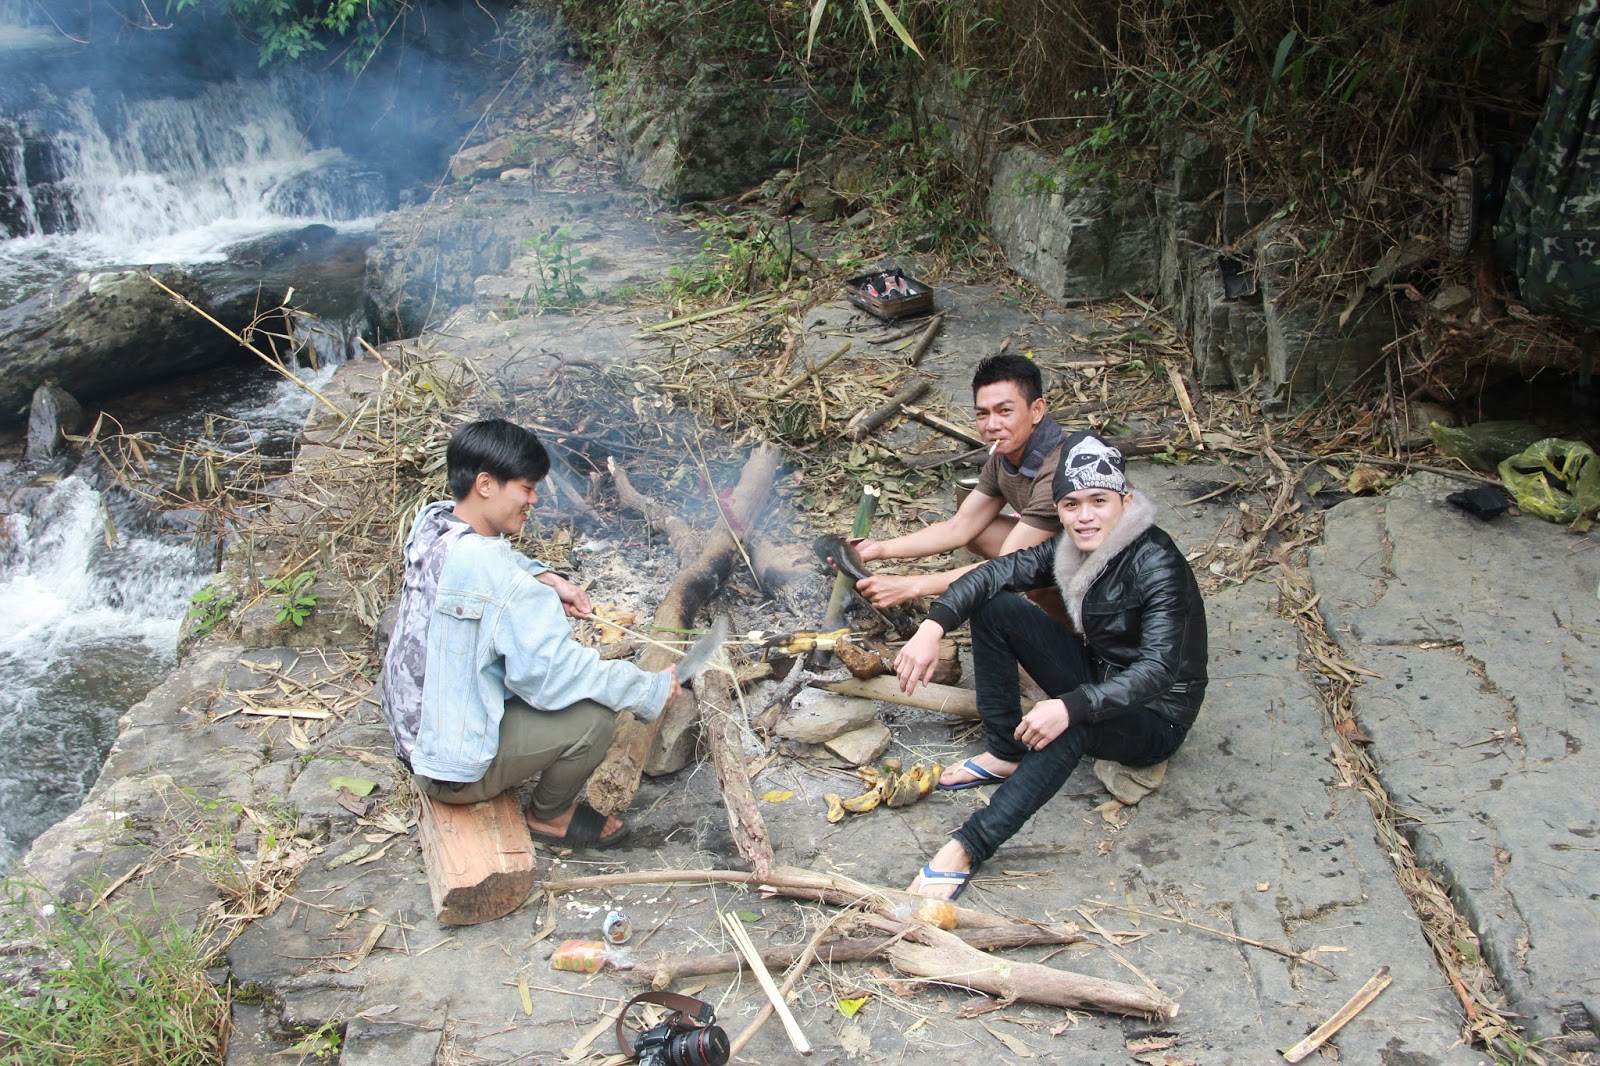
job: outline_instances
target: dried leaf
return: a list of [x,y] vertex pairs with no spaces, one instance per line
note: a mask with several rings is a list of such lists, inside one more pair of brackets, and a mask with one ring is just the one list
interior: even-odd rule
[[518,973],[518,989],[525,1015],[531,1016],[533,1012],[533,1004],[530,987],[525,973]]
[[1382,486],[1386,478],[1385,474],[1377,467],[1367,464],[1357,464],[1348,477],[1346,487],[1347,491],[1354,495],[1374,491]]
[[747,924],[759,922],[763,916],[760,912],[746,910],[734,912],[735,917]]
[[777,789],[772,789],[762,795],[761,799],[766,802],[775,803],[783,802],[793,798],[794,794],[793,790]]
[[836,1001],[840,1013],[847,1017],[854,1017],[869,1000],[870,996],[861,996],[854,998],[841,998]]
[[985,1022],[979,1023],[993,1036],[1004,1044],[1015,1055],[1025,1058],[1034,1058],[1034,1053],[1026,1044],[1014,1037],[999,1030]]
[[354,861],[354,865],[364,865],[381,860],[393,844],[391,843],[376,851],[369,855],[358,858]]
[[1125,1041],[1125,1046],[1130,1055],[1136,1055],[1169,1049],[1177,1043],[1177,1037],[1169,1035],[1158,1035],[1146,1037],[1129,1039]]
[[327,862],[325,868],[331,870],[356,861],[368,855],[372,850],[371,845],[363,843],[352,848]]
[[358,816],[362,816],[367,813],[369,806],[367,801],[353,794],[347,789],[340,788],[336,796],[336,802],[343,808]]
[[1366,734],[1354,720],[1349,718],[1338,721],[1337,728],[1341,736],[1351,743],[1366,745],[1373,743],[1373,738]]

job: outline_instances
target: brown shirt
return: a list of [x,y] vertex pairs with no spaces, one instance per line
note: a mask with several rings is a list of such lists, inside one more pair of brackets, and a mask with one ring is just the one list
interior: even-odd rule
[[1058,445],[1042,457],[1037,474],[1030,477],[1016,470],[999,454],[991,455],[982,468],[974,491],[1002,499],[1013,508],[1022,524],[1055,533],[1062,530],[1053,496],[1054,473],[1060,461],[1062,445]]

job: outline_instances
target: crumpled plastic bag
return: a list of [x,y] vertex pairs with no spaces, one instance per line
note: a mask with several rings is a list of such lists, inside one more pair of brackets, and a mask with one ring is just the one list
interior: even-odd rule
[[1545,431],[1531,423],[1523,421],[1485,421],[1464,427],[1448,427],[1436,422],[1430,422],[1430,434],[1436,447],[1444,454],[1464,462],[1471,468],[1483,473],[1494,473],[1501,462],[1529,448],[1546,436]]
[[1499,464],[1498,473],[1503,483],[1514,495],[1520,510],[1554,522],[1571,523],[1600,512],[1600,457],[1586,444],[1554,437],[1543,439]]

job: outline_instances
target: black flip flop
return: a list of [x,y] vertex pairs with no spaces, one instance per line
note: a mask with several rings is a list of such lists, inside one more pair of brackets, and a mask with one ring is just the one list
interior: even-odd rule
[[625,825],[610,836],[601,837],[607,818],[585,803],[578,803],[565,833],[560,835],[551,834],[529,829],[530,835],[533,840],[555,847],[604,849],[616,846],[624,841],[630,834],[630,827]]

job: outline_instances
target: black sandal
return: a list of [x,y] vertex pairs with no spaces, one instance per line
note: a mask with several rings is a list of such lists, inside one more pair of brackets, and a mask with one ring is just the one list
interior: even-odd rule
[[557,835],[529,829],[532,839],[550,846],[569,848],[587,848],[605,849],[621,844],[629,835],[631,827],[624,825],[609,836],[602,836],[607,817],[585,803],[578,803],[565,833]]

